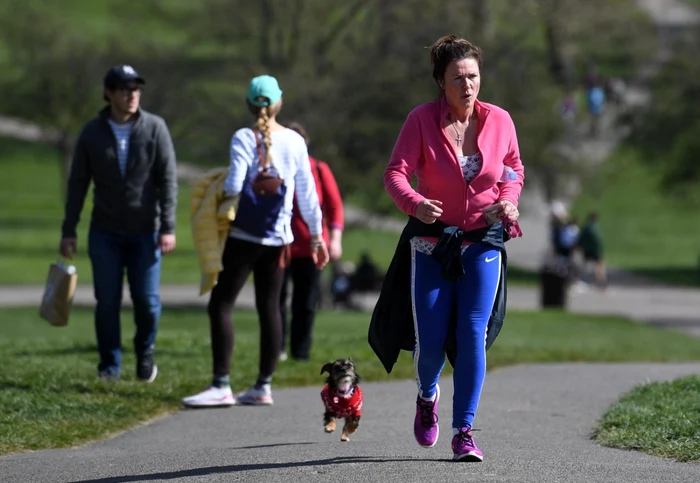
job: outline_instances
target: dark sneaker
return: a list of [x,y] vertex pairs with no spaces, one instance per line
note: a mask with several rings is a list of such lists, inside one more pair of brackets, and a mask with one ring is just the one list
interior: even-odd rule
[[158,369],[155,363],[153,353],[149,353],[151,354],[146,354],[138,358],[137,363],[136,373],[139,380],[150,383],[154,381],[158,373]]
[[479,462],[483,461],[483,453],[477,446],[473,438],[471,428],[461,428],[458,433],[453,436],[452,444],[453,454],[453,460],[458,461],[464,461]]
[[419,445],[423,447],[432,447],[436,444],[439,435],[439,431],[437,411],[440,394],[439,386],[436,386],[436,396],[434,401],[425,401],[418,396],[416,403],[416,413],[414,421],[414,436]]

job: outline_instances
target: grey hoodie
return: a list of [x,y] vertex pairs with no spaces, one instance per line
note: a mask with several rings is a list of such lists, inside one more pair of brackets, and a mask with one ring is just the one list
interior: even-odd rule
[[116,139],[109,124],[109,106],[84,126],[77,141],[67,188],[67,197],[62,232],[64,238],[74,237],[90,182],[94,183],[94,203],[90,227],[118,234],[146,234],[158,231],[162,234],[174,233],[177,198],[176,158],[173,143],[165,121],[160,117],[140,109],[131,131],[126,172],[125,176],[121,175],[117,154]]

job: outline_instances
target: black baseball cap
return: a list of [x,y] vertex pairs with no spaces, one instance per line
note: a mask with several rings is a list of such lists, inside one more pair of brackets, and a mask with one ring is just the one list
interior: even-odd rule
[[141,77],[134,68],[129,65],[118,65],[109,69],[105,75],[104,80],[104,88],[113,89],[117,87],[122,86],[130,82],[135,82],[143,85],[146,83],[144,78]]

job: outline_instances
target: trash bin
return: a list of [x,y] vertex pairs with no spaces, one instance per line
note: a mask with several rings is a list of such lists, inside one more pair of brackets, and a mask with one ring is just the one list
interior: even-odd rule
[[548,260],[543,266],[540,273],[540,295],[542,308],[560,308],[565,309],[567,305],[567,297],[570,269],[567,262],[558,257]]

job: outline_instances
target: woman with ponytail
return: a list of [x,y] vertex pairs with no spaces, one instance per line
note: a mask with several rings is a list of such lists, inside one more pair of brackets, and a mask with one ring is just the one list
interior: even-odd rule
[[[183,404],[190,407],[230,406],[235,404],[272,405],[271,381],[278,362],[282,337],[282,327],[279,302],[289,247],[293,240],[291,221],[295,192],[300,213],[311,234],[310,248],[314,262],[320,270],[327,264],[329,256],[322,234],[322,215],[305,141],[298,133],[279,124],[275,119],[282,107],[282,92],[275,77],[264,75],[251,79],[246,102],[256,120],[254,128],[241,128],[233,135],[230,150],[230,170],[223,189],[226,197],[240,196],[238,208],[223,254],[223,269],[211,294],[208,306],[213,358],[213,379],[209,387],[201,393],[183,399]],[[232,316],[236,299],[252,271],[254,277],[256,304],[260,325],[260,356],[258,377],[252,387],[235,398],[229,382],[229,377],[234,338]]]

